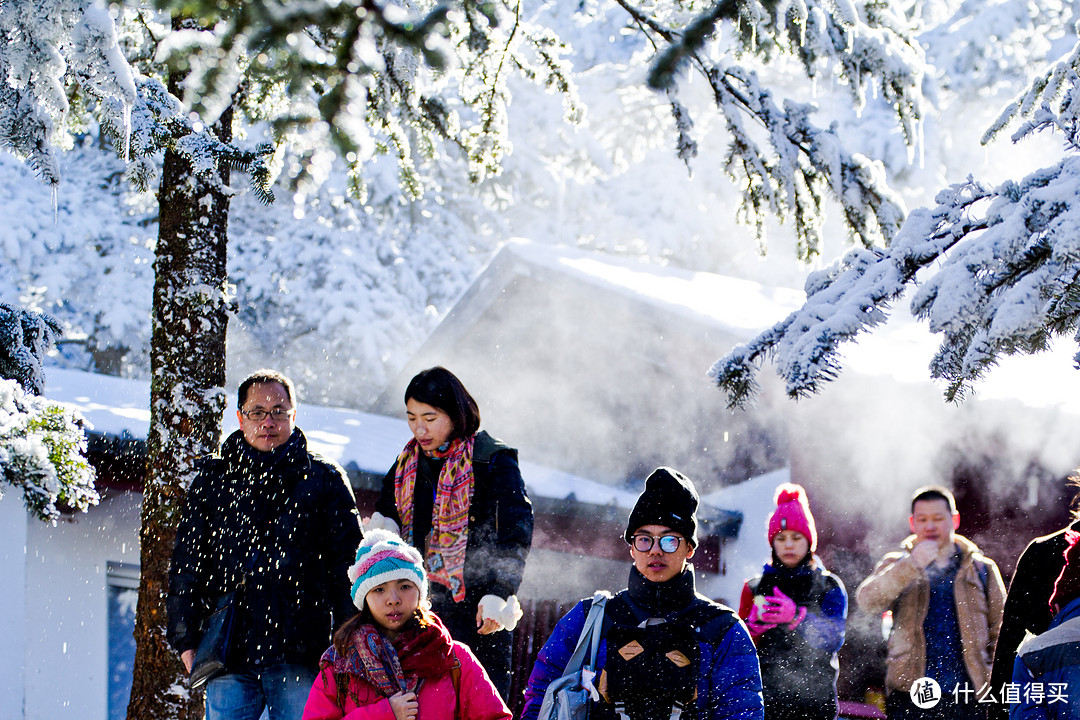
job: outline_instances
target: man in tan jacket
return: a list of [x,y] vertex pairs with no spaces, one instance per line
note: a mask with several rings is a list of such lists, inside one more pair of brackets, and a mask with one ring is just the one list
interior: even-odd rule
[[987,705],[997,699],[989,695],[990,670],[1003,613],[1005,590],[997,565],[981,553],[975,544],[956,533],[960,520],[952,493],[943,487],[931,486],[918,489],[913,498],[909,524],[913,534],[903,541],[899,551],[888,553],[856,591],[858,607],[874,615],[892,610],[892,630],[889,637],[886,680],[888,720],[928,719],[957,720],[985,718]]

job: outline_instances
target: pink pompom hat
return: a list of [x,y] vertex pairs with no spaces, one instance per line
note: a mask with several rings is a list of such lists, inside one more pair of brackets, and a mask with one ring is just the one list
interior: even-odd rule
[[771,546],[776,535],[783,530],[791,530],[799,532],[809,540],[809,549],[812,553],[816,549],[817,535],[815,522],[809,507],[805,489],[800,485],[792,483],[783,483],[777,488],[774,499],[776,505],[776,509],[769,518],[768,527],[768,540]]

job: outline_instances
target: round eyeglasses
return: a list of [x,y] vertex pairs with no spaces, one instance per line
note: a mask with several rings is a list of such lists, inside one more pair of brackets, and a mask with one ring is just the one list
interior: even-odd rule
[[276,422],[281,422],[288,418],[293,411],[292,409],[285,409],[277,408],[269,411],[259,409],[248,411],[241,410],[241,415],[250,420],[256,422],[261,422],[269,417]]
[[659,542],[659,546],[662,552],[668,554],[676,552],[679,548],[683,538],[676,535],[664,535],[659,537],[645,534],[632,535],[632,546],[639,552],[645,553],[650,552],[656,543]]

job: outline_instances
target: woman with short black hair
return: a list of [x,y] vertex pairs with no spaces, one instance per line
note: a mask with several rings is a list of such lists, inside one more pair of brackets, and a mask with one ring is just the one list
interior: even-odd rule
[[479,429],[480,415],[477,403],[455,374],[440,366],[418,372],[405,391],[406,416],[413,436],[384,478],[374,514],[366,527],[385,527],[394,531],[424,554],[431,590],[431,605],[456,639],[470,646],[505,699],[509,696],[512,631],[522,613],[516,596],[532,538],[533,514],[517,462],[517,451]]

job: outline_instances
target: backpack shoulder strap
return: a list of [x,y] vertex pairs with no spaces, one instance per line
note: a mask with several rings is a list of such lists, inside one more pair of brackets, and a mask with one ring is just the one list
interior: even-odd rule
[[583,601],[582,605],[587,614],[574,650],[559,678],[551,682],[546,689],[539,713],[541,720],[557,717],[555,695],[568,685],[580,687],[586,652],[589,652],[590,671],[595,665],[607,601],[611,597],[609,593],[599,590],[592,598]]
[[454,663],[450,670],[450,673],[456,699],[454,713],[454,720],[460,720],[460,704],[461,694],[460,690],[461,682],[461,664],[459,659],[455,654]]
[[564,675],[581,669],[585,664],[586,651],[589,657],[588,666],[591,668],[595,666],[607,600],[612,596],[605,591],[599,591],[594,594],[588,608],[588,612],[574,651],[564,671]]

